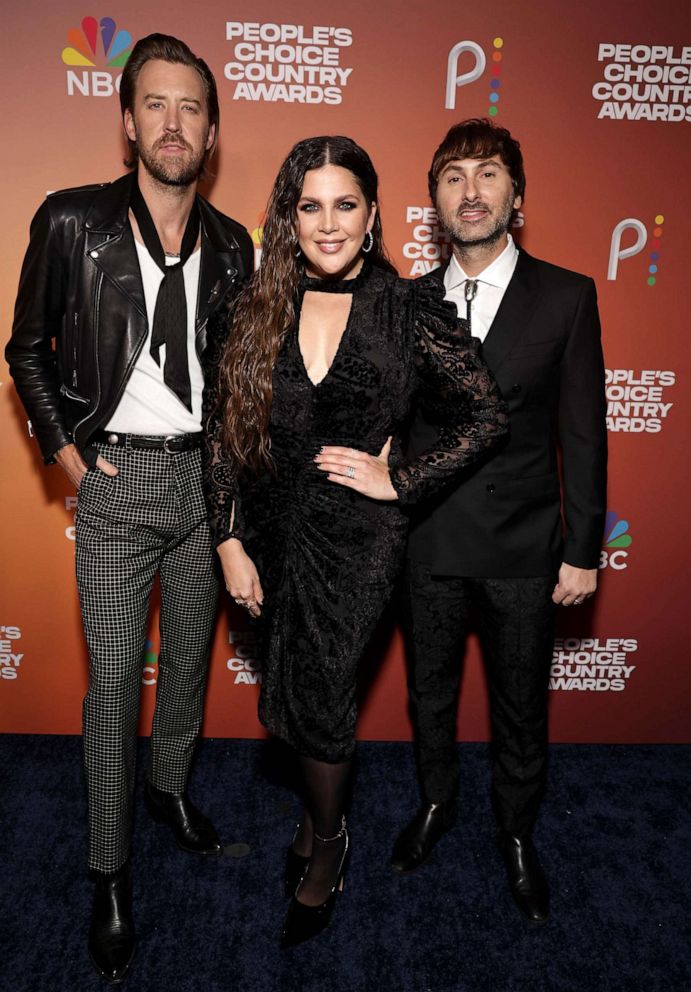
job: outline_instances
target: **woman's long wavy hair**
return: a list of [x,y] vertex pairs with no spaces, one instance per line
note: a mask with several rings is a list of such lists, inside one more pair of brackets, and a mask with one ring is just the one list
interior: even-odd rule
[[223,425],[222,441],[238,472],[258,473],[273,466],[270,451],[269,427],[272,399],[272,375],[279,351],[296,318],[296,297],[303,270],[302,260],[296,256],[297,236],[297,209],[307,172],[329,164],[347,169],[351,172],[368,205],[375,202],[377,210],[372,232],[373,242],[369,257],[375,264],[395,272],[384,247],[378,200],[378,178],[368,154],[352,140],[342,136],[319,136],[300,141],[293,148],[281,166],[269,200],[263,232],[263,246],[261,264],[237,299],[220,369],[220,413]]

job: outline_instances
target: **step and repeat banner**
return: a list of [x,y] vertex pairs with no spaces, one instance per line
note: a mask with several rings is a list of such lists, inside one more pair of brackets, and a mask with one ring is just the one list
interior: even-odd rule
[[[523,145],[528,191],[513,234],[532,254],[595,277],[598,287],[607,371],[611,479],[600,565],[600,591],[591,605],[561,613],[552,667],[552,740],[587,742],[678,742],[691,740],[687,583],[689,458],[685,445],[689,420],[688,220],[691,210],[691,9],[675,0],[660,0],[653,6],[597,0],[561,5],[548,0],[501,0],[485,5],[300,0],[198,0],[188,12],[157,0],[147,5],[107,0],[53,5],[27,0],[5,13],[2,72],[5,122],[1,292],[3,340],[9,336],[18,276],[32,214],[48,191],[118,177],[125,152],[117,93],[122,70],[135,39],[154,31],[177,35],[208,62],[217,77],[221,107],[220,148],[205,195],[252,231],[258,257],[263,207],[281,161],[297,139],[327,132],[350,135],[369,151],[381,177],[385,240],[402,276],[422,275],[450,253],[426,194],[426,173],[434,150],[451,124],[469,116],[487,116],[510,129]],[[0,605],[0,732],[78,733],[87,670],[74,579],[74,492],[58,467],[45,468],[4,363],[0,360],[2,595]],[[220,607],[212,659],[204,732],[212,736],[261,737],[255,709],[261,675],[243,618],[225,601]],[[363,665],[363,695],[359,731],[362,739],[406,739],[410,736],[402,639],[393,624],[383,629]],[[461,740],[487,738],[486,700],[479,651],[470,642],[458,723]],[[158,613],[154,602],[149,637],[142,654],[142,732],[148,732],[157,679]]]

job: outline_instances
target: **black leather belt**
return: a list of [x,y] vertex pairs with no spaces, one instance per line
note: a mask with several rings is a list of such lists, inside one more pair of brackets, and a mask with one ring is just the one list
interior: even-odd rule
[[161,450],[167,453],[178,453],[195,449],[200,447],[202,442],[202,432],[163,436],[148,436],[99,430],[92,435],[91,440],[111,446],[129,447],[133,449],[156,450]]

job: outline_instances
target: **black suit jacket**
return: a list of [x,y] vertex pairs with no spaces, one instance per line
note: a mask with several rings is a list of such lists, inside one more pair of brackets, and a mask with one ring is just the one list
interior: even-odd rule
[[[481,351],[509,406],[510,436],[491,458],[461,477],[461,482],[415,520],[409,544],[409,557],[428,564],[433,573],[473,577],[512,577],[550,575],[565,561],[577,567],[594,568],[598,565],[606,507],[607,436],[604,367],[594,280],[533,258],[521,249],[516,267]],[[410,447],[412,455],[430,446],[436,429],[418,413],[411,429]],[[444,267],[436,272],[443,280]]]

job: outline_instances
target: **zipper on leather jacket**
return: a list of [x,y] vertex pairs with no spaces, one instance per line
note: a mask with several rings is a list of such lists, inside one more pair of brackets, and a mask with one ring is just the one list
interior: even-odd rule
[[78,384],[77,365],[77,336],[78,320],[79,314],[75,311],[73,324],[72,349],[72,360],[73,364],[72,377],[72,386],[76,388]]
[[91,404],[89,398],[82,396],[64,384],[60,385],[60,394],[64,396],[68,399],[79,404],[87,406]]
[[[96,378],[97,392],[93,411],[87,412],[85,416],[74,425],[72,432],[75,438],[79,429],[93,414],[98,408],[101,400],[101,383],[100,370],[98,360],[98,349],[94,347]],[[96,330],[100,315],[100,296],[103,279],[102,273],[100,273],[96,282],[94,289],[94,314],[92,324],[92,333],[95,344]],[[90,405],[90,401],[81,397],[81,402],[86,402],[86,405]]]

